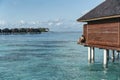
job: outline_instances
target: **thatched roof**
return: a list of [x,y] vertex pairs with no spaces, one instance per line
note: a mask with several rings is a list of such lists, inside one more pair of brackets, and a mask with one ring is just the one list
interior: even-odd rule
[[120,0],[107,0],[105,1],[101,4],[99,5],[95,8],[83,16],[76,21],[78,21],[85,22],[97,20],[104,19],[113,18],[120,17]]

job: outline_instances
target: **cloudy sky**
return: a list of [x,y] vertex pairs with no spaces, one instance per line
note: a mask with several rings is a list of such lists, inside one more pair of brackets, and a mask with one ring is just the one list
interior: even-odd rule
[[[66,30],[70,30],[78,31],[78,29],[80,29],[82,25],[81,23],[76,22],[77,17],[78,18],[87,12],[92,9],[99,4],[105,0],[0,0],[0,28],[7,27],[4,25],[17,24],[31,24],[35,26],[35,25],[39,26],[43,27],[41,26],[47,27],[54,31],[55,30],[59,31]],[[13,27],[17,27],[15,26],[10,26]]]

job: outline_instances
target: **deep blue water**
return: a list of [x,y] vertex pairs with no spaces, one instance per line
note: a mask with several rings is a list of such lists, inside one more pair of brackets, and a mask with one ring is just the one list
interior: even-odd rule
[[54,32],[47,32],[49,33],[36,34],[28,35],[30,34],[24,35],[0,35],[0,80],[120,80],[120,62],[118,61],[114,62],[116,63],[109,62],[109,67],[108,69],[104,69],[102,66],[103,56],[103,50],[96,49],[96,60],[94,64],[88,64],[87,59],[87,48],[79,45],[78,46],[77,41],[78,39],[81,34],[80,32]]

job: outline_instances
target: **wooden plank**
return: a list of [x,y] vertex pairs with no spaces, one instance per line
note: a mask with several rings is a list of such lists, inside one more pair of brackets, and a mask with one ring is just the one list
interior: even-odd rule
[[102,49],[107,49],[120,51],[120,47],[110,46],[97,45],[91,44],[84,44],[84,46],[89,47],[94,47]]
[[120,47],[120,19],[119,17],[118,28],[118,41]]
[[118,38],[119,33],[118,22],[114,22],[116,23],[112,23],[98,24],[100,25],[96,24],[89,24],[91,25],[88,24],[87,30],[84,30],[88,32],[85,34],[87,34],[86,38],[87,36],[87,42],[85,43],[90,44],[100,45],[109,46],[119,46],[119,36]]
[[83,33],[85,37],[87,43],[88,39],[87,41],[87,24],[85,24],[83,28],[84,33],[83,31]]

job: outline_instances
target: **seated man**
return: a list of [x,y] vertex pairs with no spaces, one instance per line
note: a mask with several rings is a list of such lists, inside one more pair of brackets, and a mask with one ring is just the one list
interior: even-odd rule
[[76,43],[80,44],[85,43],[85,38],[83,34],[79,39],[80,40]]

